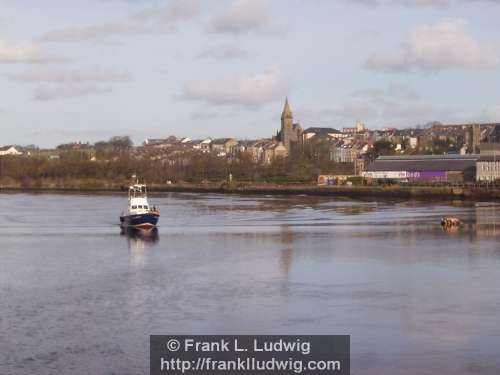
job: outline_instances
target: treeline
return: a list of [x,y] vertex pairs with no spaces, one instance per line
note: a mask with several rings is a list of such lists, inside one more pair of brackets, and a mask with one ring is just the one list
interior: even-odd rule
[[317,159],[312,159],[305,156],[292,159],[284,159],[278,158],[268,165],[257,164],[251,159],[250,155],[244,154],[229,158],[222,158],[212,154],[191,153],[179,155],[175,158],[151,160],[150,158],[139,158],[124,154],[115,157],[111,160],[94,160],[78,157],[79,153],[72,153],[63,158],[52,160],[43,157],[25,156],[0,156],[0,184],[16,183],[21,186],[42,186],[50,181],[64,185],[65,181],[72,180],[74,184],[79,179],[83,186],[86,180],[92,180],[95,184],[122,183],[126,184],[133,174],[149,183],[164,184],[168,181],[197,183],[205,181],[225,181],[231,173],[234,179],[242,181],[275,182],[311,182],[316,180],[318,174],[325,173],[346,173],[353,166]]

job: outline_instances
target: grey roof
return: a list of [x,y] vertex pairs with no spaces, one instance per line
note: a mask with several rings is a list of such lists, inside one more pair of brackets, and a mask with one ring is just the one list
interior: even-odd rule
[[342,133],[338,130],[333,128],[325,127],[310,127],[305,130],[304,129],[304,133],[314,133],[322,135],[325,135],[333,133]]
[[482,155],[478,161],[498,162],[500,162],[500,154],[498,155]]
[[367,171],[375,172],[376,171],[464,171],[475,167],[476,163],[480,156],[476,154],[470,154],[468,155],[424,155],[402,156],[383,156],[378,158],[374,162],[367,166]]
[[215,145],[222,145],[230,141],[234,141],[233,140],[232,138],[219,138],[221,139],[216,139],[212,140],[212,144]]

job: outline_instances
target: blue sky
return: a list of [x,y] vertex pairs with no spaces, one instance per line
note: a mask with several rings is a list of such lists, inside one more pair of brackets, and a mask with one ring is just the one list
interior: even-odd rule
[[369,128],[406,127],[437,120],[447,122],[500,121],[500,0],[133,0],[98,0],[76,1],[48,0],[0,0],[0,144],[36,144],[47,147],[70,141],[97,141],[115,135],[130,135],[137,144],[147,137],[188,136],[192,138],[230,136],[240,138],[267,137],[276,132],[284,99],[288,95],[295,118],[303,127],[314,126],[345,127],[361,119]]

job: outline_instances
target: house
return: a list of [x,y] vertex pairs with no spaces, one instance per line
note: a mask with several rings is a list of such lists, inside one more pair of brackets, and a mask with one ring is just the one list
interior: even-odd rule
[[279,157],[284,158],[288,156],[288,150],[281,141],[279,142],[271,142],[267,144],[263,147],[263,163],[266,164],[270,164],[275,158]]
[[12,146],[9,145],[9,146],[0,147],[0,156],[9,155],[22,155],[22,151],[21,153],[16,147]]
[[212,141],[211,137],[206,139],[200,140],[195,140],[191,141],[191,144],[193,149],[202,151],[204,153],[210,151],[210,148]]
[[361,141],[356,141],[352,142],[346,141],[338,141],[333,143],[330,147],[330,160],[335,162],[348,163],[352,163],[363,155],[368,151],[369,147],[368,143]]
[[303,133],[304,138],[305,142],[313,137],[330,138],[340,138],[344,137],[344,134],[338,130],[333,128],[323,127],[311,127],[306,129]]
[[216,139],[212,140],[211,145],[211,147],[212,151],[216,152],[218,156],[224,156],[232,154],[234,148],[238,143],[235,139],[231,138],[219,138],[221,139]]
[[358,121],[354,127],[344,127],[342,131],[343,134],[344,132],[344,135],[353,135],[359,133],[363,133],[367,131],[367,129],[364,123]]
[[479,147],[481,156],[494,155],[495,155],[500,158],[500,143],[481,143]]
[[164,139],[152,139],[150,138],[145,140],[143,144],[145,147],[164,148],[168,148],[173,146],[179,143],[179,140],[174,136],[169,136],[168,138]]
[[264,139],[260,140],[257,140],[246,146],[246,151],[252,157],[253,161],[259,163],[259,162],[263,162],[264,158],[264,149],[266,145],[271,143],[273,142],[269,139]]

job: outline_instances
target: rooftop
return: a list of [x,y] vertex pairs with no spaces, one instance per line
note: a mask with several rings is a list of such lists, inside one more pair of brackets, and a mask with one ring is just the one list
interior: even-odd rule
[[475,163],[481,156],[477,154],[469,154],[467,155],[423,155],[401,156],[382,156],[376,159],[374,162],[367,166],[367,171],[464,171],[475,167]]

